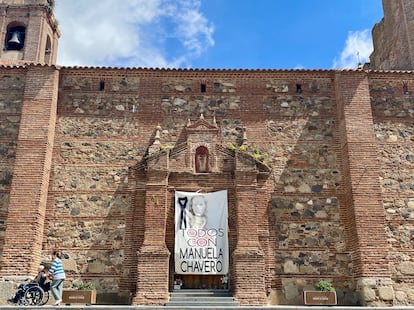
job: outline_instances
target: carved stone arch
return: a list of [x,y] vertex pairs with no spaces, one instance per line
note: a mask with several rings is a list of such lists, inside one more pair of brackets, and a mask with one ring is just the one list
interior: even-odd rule
[[197,148],[201,147],[202,146],[208,149],[210,148],[210,144],[209,143],[201,142],[196,142],[191,145],[191,152],[195,152]]

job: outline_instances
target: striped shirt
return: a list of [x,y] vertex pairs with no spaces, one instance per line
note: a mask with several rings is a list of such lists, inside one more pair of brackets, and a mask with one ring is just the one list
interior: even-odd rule
[[66,277],[63,267],[62,262],[59,258],[55,258],[49,270],[50,275],[51,274],[53,274],[53,279],[56,280],[61,279],[65,279]]

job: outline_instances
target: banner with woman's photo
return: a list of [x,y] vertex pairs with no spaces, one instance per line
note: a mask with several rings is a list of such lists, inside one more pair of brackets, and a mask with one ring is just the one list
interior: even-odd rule
[[175,198],[175,272],[178,274],[201,274],[210,275],[227,274],[229,269],[228,230],[227,191],[224,190],[205,194],[196,192],[188,192],[176,191]]

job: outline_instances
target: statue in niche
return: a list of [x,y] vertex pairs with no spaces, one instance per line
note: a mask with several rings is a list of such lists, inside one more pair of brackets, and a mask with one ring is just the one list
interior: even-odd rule
[[195,161],[196,173],[208,173],[209,171],[209,156],[207,147],[201,146],[197,148],[195,154]]

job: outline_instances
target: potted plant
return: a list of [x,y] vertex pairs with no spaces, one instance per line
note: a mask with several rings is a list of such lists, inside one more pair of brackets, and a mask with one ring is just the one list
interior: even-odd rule
[[335,289],[331,281],[324,280],[320,280],[316,285],[316,290],[312,291],[305,290],[303,297],[305,305],[337,305],[337,297]]
[[333,285],[330,281],[324,280],[320,280],[316,285],[316,287],[318,291],[327,292],[335,292],[335,289]]
[[96,303],[96,290],[94,284],[90,282],[84,282],[81,280],[79,281],[73,281],[71,290],[64,290],[62,295],[62,299],[63,303],[68,304],[88,304],[88,305]]

